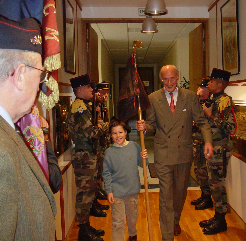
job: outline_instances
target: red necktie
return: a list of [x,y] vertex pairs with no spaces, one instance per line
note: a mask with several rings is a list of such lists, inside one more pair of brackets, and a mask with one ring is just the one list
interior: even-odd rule
[[171,97],[170,108],[172,112],[173,115],[174,113],[175,107],[174,103],[173,94],[172,92],[170,93],[169,93]]

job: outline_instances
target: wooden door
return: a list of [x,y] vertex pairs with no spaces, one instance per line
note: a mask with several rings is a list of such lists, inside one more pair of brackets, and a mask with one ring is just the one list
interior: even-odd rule
[[88,48],[87,49],[88,53],[87,60],[87,72],[89,76],[91,81],[95,81],[97,83],[99,82],[99,78],[98,61],[98,38],[97,34],[93,28],[92,28],[89,23],[87,26],[87,44]]
[[201,82],[202,78],[206,77],[206,71],[205,50],[205,37],[204,39],[205,33],[204,28],[204,24],[200,24],[197,28],[190,32],[189,37],[189,74],[190,82],[189,86],[190,90],[196,92],[198,86],[196,85]]

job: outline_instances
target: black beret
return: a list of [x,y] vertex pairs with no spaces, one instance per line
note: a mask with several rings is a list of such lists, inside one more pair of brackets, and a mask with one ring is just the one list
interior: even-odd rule
[[97,84],[97,90],[109,90],[109,88],[110,84],[106,82],[101,83]]
[[211,79],[203,78],[200,84],[198,84],[198,86],[207,87],[208,85],[208,83],[210,80]]
[[26,18],[21,20],[17,22],[13,20],[8,19],[0,15],[0,49],[14,49],[31,51],[36,52],[42,55],[42,41],[40,29],[40,26],[36,20],[32,18]]
[[76,88],[81,86],[85,86],[86,85],[91,84],[90,81],[89,77],[86,73],[86,75],[82,75],[74,78],[71,78],[70,81],[72,88]]
[[223,70],[215,68],[212,70],[212,72],[210,78],[218,79],[222,80],[229,81],[231,74],[230,72]]

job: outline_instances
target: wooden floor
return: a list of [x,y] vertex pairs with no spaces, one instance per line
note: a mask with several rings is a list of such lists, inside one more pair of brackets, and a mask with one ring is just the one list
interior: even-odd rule
[[[180,235],[174,238],[175,241],[242,241],[246,240],[246,232],[245,228],[239,218],[232,212],[227,214],[226,218],[228,226],[228,231],[220,233],[216,235],[203,235],[201,227],[200,229],[199,222],[202,220],[206,220],[210,218],[214,215],[214,209],[209,209],[201,211],[195,210],[193,205],[189,205],[191,201],[198,198],[200,195],[200,190],[188,190],[188,194],[182,214],[180,224],[182,231]],[[153,241],[161,241],[161,235],[159,227],[159,210],[158,206],[159,192],[150,192],[149,195],[151,216],[153,235]],[[139,213],[137,225],[138,234],[138,241],[149,241],[147,221],[145,204],[144,199],[144,195],[142,192],[139,197]],[[111,241],[112,237],[111,236],[112,227],[111,229],[111,213],[110,208],[107,212],[107,217],[90,217],[90,221],[92,226],[98,229],[104,229],[105,231],[104,241]],[[67,237],[67,241],[73,241],[77,240],[78,236],[78,232],[79,228],[77,226],[78,223],[74,223]],[[99,201],[103,204],[108,204],[108,201]],[[128,236],[126,231],[125,240],[127,240]]]

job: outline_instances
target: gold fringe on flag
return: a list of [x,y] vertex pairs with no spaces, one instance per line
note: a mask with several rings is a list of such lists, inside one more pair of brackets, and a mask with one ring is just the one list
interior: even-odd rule
[[46,58],[44,62],[44,66],[46,70],[51,72],[60,68],[61,68],[60,53],[53,55]]
[[47,87],[48,87],[53,91],[49,96],[45,95],[41,90],[40,92],[38,100],[40,101],[45,108],[49,110],[52,109],[59,100],[59,89],[57,81],[51,76],[50,77],[47,83],[46,82]]

